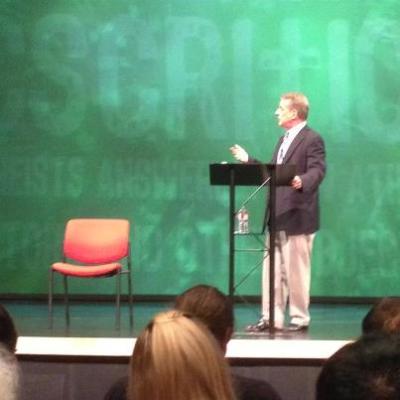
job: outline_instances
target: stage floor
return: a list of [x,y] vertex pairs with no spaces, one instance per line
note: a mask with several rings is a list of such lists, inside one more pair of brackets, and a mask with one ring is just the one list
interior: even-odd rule
[[[71,321],[69,330],[66,328],[63,303],[56,303],[54,310],[53,328],[48,330],[48,321],[47,304],[40,302],[18,301],[6,301],[1,303],[6,307],[13,317],[17,326],[20,336],[73,337],[114,337],[129,338],[136,337],[153,315],[161,311],[168,309],[171,305],[167,303],[134,303],[134,326],[132,331],[129,327],[127,307],[123,306],[121,316],[121,328],[119,332],[115,328],[115,309],[113,304],[104,302],[94,303],[71,303],[70,308]],[[286,339],[299,338],[311,340],[351,340],[359,336],[361,331],[361,322],[371,305],[354,305],[312,304],[310,309],[312,320],[309,330],[305,333],[297,334],[284,334],[279,336]],[[247,334],[244,330],[245,326],[258,320],[259,316],[259,304],[235,304],[235,338],[257,339],[262,338],[266,339],[268,335],[258,334]]]
[[[71,304],[71,320],[69,330],[65,325],[63,304],[56,304],[52,329],[48,328],[47,305],[43,303],[11,302],[5,305],[15,320],[20,336],[17,347],[17,354],[21,360],[40,360],[45,362],[57,360],[69,361],[78,359],[87,362],[104,358],[112,362],[127,362],[132,352],[137,336],[154,314],[170,308],[170,304],[161,303],[136,303],[134,309],[134,329],[130,329],[126,305],[123,310],[121,327],[119,331],[115,329],[114,306],[108,303],[79,303]],[[285,332],[277,331],[273,336],[269,333],[247,334],[243,327],[258,320],[258,304],[235,304],[236,328],[232,339],[228,345],[227,356],[232,364],[240,366],[271,365],[291,365],[295,364],[320,366],[325,360],[346,343],[357,338],[360,334],[361,321],[370,306],[366,305],[329,305],[315,304],[311,306],[312,323],[309,330],[300,332]]]

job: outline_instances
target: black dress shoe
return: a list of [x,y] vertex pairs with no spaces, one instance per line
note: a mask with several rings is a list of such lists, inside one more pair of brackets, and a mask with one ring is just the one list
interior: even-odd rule
[[308,330],[308,325],[303,325],[295,324],[291,323],[286,329],[287,331],[292,332],[299,332]]
[[257,323],[252,325],[249,325],[245,328],[246,332],[251,332],[255,333],[260,332],[264,332],[268,330],[269,328],[269,322],[262,319]]

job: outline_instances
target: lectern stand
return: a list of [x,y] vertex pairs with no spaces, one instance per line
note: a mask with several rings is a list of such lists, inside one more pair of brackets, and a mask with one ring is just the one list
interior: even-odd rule
[[235,209],[235,186],[263,186],[268,183],[269,187],[269,292],[269,300],[270,307],[269,320],[270,332],[274,332],[275,326],[275,295],[274,291],[275,271],[275,250],[276,228],[275,220],[276,192],[276,187],[287,185],[291,182],[295,174],[295,165],[261,164],[248,164],[225,163],[221,164],[210,164],[210,181],[211,185],[222,185],[229,186],[229,296],[233,297],[235,288],[235,263],[234,259],[235,247],[234,235],[236,210]]

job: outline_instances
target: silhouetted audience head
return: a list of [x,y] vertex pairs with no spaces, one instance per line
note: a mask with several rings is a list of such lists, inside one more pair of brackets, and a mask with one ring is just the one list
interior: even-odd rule
[[364,318],[362,322],[362,330],[363,334],[376,333],[387,333],[389,334],[400,333],[400,297],[387,297],[378,301],[370,310]]
[[0,400],[15,400],[18,398],[19,382],[19,370],[17,360],[13,352],[9,351],[4,345],[0,345]]
[[205,325],[218,341],[225,353],[226,346],[232,335],[234,328],[234,317],[233,306],[230,298],[221,292],[216,288],[211,286],[202,284],[193,287],[187,290],[177,297],[175,301],[174,307],[178,310],[189,313],[200,320]]
[[17,331],[14,324],[13,320],[10,315],[4,307],[0,303],[0,343],[4,345],[10,352],[14,353],[16,349],[17,340],[18,338]]
[[380,335],[365,335],[355,342],[345,346],[335,353],[324,365],[317,382],[316,400],[400,400],[400,335]]
[[128,389],[128,398],[144,400],[225,400],[234,399],[232,384],[227,365],[220,347],[206,328],[199,322],[179,311],[169,311],[157,315],[147,326],[137,339],[131,361],[131,377]]
[[0,303],[0,400],[15,400],[18,398],[19,380],[19,369],[17,360],[14,354],[16,350],[16,346],[18,337],[16,329],[13,320],[7,310]]

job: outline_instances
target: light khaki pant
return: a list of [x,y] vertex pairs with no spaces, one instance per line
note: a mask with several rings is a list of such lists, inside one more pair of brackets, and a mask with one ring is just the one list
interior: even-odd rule
[[[309,325],[310,321],[309,306],[310,290],[311,268],[311,257],[313,242],[315,234],[287,235],[283,230],[276,233],[275,262],[275,326],[280,328],[284,325],[286,305],[289,301],[289,309],[290,323],[301,325]],[[269,255],[264,258],[263,268],[262,285],[262,315],[265,320],[269,320]],[[269,238],[267,235],[266,240],[268,246]]]

